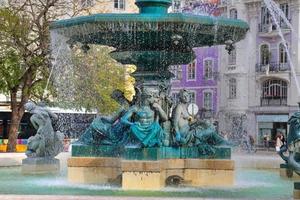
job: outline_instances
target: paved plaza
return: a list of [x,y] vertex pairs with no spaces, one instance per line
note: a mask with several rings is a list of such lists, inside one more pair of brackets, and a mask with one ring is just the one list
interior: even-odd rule
[[[30,195],[26,196],[10,195],[0,195],[0,199],[3,200],[41,200],[39,199],[48,200],[172,200],[187,200],[187,198],[166,198],[160,197],[161,198],[141,197],[111,197],[105,196],[101,197],[89,196],[40,196]],[[188,200],[210,200],[210,198],[188,198]],[[220,199],[212,199],[215,200],[222,200]]]
[[[238,168],[244,168],[265,169],[278,169],[280,164],[281,162],[282,164],[282,159],[277,155],[275,151],[257,151],[259,152],[249,154],[245,152],[233,152],[232,154],[232,158],[235,162],[235,167]],[[21,165],[22,161],[22,159],[26,158],[26,157],[24,153],[0,153],[0,166],[3,167],[13,166],[17,166]],[[57,158],[60,159],[62,168],[66,168],[67,159],[71,156],[69,152],[63,152],[58,155]]]

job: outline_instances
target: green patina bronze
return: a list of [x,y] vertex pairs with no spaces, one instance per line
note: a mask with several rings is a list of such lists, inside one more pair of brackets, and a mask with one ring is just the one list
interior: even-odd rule
[[[137,0],[136,3],[140,10],[140,14],[98,14],[58,21],[51,24],[50,29],[58,32],[58,33],[70,38],[70,42],[79,42],[85,44],[101,44],[115,47],[116,51],[113,54],[113,58],[123,64],[133,64],[137,65],[140,71],[139,65],[144,68],[147,62],[147,70],[155,71],[158,65],[166,70],[170,64],[186,64],[194,59],[192,48],[196,47],[218,45],[230,40],[234,43],[244,38],[248,28],[248,24],[240,20],[233,19],[219,18],[181,13],[167,13],[167,9],[171,5],[171,1],[165,0]],[[150,54],[153,61],[144,60]]]
[[72,156],[118,156],[128,159],[148,159],[152,160],[168,158],[230,158],[230,149],[218,147],[230,144],[222,138],[211,124],[200,120],[196,120],[195,116],[191,116],[187,111],[188,101],[184,96],[188,96],[185,90],[181,91],[180,103],[172,101],[169,94],[170,88],[170,79],[173,75],[167,70],[170,65],[186,64],[195,59],[193,48],[197,47],[217,45],[221,44],[232,45],[227,49],[231,49],[234,43],[244,38],[248,29],[248,25],[240,20],[211,17],[180,13],[167,13],[168,9],[171,4],[171,0],[136,0],[136,4],[139,8],[140,14],[99,14],[58,21],[51,24],[50,28],[52,32],[67,38],[67,43],[71,46],[75,43],[81,43],[85,46],[91,44],[98,44],[111,46],[116,49],[110,54],[114,59],[123,64],[133,64],[137,66],[137,70],[132,74],[136,80],[136,93],[133,102],[125,101],[123,95],[117,95],[116,100],[121,104],[121,109],[111,117],[97,117],[79,140],[78,144],[73,147]]
[[170,147],[163,147],[141,148],[135,148],[115,146],[96,146],[80,144],[73,144],[72,147],[72,156],[77,157],[119,157],[128,160],[149,160],[172,159],[231,159],[231,149],[228,147],[216,147],[214,152],[204,152],[205,150],[203,146],[193,147],[176,147],[178,148]]

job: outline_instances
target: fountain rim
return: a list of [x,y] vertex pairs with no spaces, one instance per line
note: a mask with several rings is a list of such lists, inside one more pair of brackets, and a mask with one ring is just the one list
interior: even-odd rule
[[86,16],[82,16],[74,18],[62,20],[55,21],[50,24],[50,30],[65,28],[73,26],[82,25],[86,23],[109,22],[143,22],[166,23],[189,23],[199,25],[219,25],[220,27],[224,26],[228,26],[237,27],[243,29],[249,29],[249,25],[245,21],[238,19],[233,19],[222,17],[217,17],[197,15],[184,13],[179,13],[157,14],[141,14],[137,13],[131,14],[133,13],[123,14],[114,14],[108,13],[110,14],[97,14]]

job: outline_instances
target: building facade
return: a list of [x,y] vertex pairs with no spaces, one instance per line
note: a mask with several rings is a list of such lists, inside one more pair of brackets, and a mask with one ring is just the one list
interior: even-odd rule
[[88,14],[107,13],[134,13],[138,12],[138,9],[136,5],[135,4],[135,0],[80,0],[81,7],[86,8],[86,12],[90,13]]
[[[186,65],[171,66],[170,69],[175,76],[172,81],[172,90],[171,94],[175,102],[178,98],[178,93],[180,89],[187,89],[190,93],[190,102],[197,104],[199,108],[198,118],[208,118],[218,120],[219,100],[218,84],[219,82],[219,61],[220,55],[219,46],[213,47],[194,48],[196,59]],[[172,12],[187,12],[202,15],[220,15],[220,9],[216,6],[222,3],[218,0],[205,0],[201,1],[191,0],[173,0]]]
[[[286,134],[288,130],[287,120],[298,108],[299,94],[297,85],[299,85],[300,65],[299,54],[300,42],[299,38],[300,24],[300,5],[298,0],[280,0],[274,1],[278,7],[286,17],[286,21],[277,16],[273,16],[274,13],[268,9],[269,5],[260,0],[247,0],[243,1],[235,0],[225,2],[222,8],[224,13],[229,17],[238,18],[248,22],[250,29],[245,39],[236,45],[236,50],[230,55],[226,55],[223,49],[220,49],[221,60],[220,73],[221,78],[220,89],[220,110],[219,115],[220,129],[227,132],[232,133],[234,137],[238,137],[245,132],[254,136],[257,144],[263,144],[266,137],[275,140],[276,134],[279,132]],[[287,25],[291,23],[293,30]]]
[[198,117],[205,118],[215,118],[218,111],[218,68],[219,63],[218,56],[218,47],[205,47],[201,48],[195,48],[194,51],[197,58],[187,65],[179,65],[171,66],[170,69],[173,73],[175,77],[172,80],[172,87],[171,94],[175,102],[178,98],[178,93],[181,89],[185,89],[189,91],[190,95],[190,102],[198,104],[199,110]]

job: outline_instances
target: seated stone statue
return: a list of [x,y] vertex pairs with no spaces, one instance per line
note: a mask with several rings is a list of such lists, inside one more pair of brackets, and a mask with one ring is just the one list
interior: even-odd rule
[[146,147],[161,146],[164,138],[164,132],[159,123],[161,121],[166,121],[167,117],[165,113],[151,92],[147,91],[142,91],[140,101],[137,101],[136,104],[131,107],[128,111],[121,119],[122,123],[130,127],[130,136],[134,137],[139,142],[142,147]]
[[128,127],[124,125],[120,122],[120,118],[125,114],[129,106],[129,102],[125,97],[123,92],[119,90],[115,90],[110,97],[120,104],[120,107],[118,111],[114,113],[111,117],[99,117],[95,118],[89,127],[82,135],[77,142],[88,145],[123,145],[127,143],[128,133]]
[[216,131],[213,125],[201,122],[194,122],[193,124],[190,122],[192,117],[189,114],[187,110],[189,95],[187,91],[183,89],[179,93],[179,103],[175,108],[173,114],[172,121],[175,137],[175,142],[178,145],[188,146],[201,145],[219,145],[228,144],[226,140],[220,135]]
[[44,107],[42,106],[38,106],[32,102],[25,103],[25,109],[32,114],[30,120],[32,124],[37,131],[36,135],[29,138],[27,148],[26,155],[29,157],[54,157],[63,150],[63,143],[64,135],[59,132],[54,132],[52,125],[51,117],[57,120],[57,116]]

